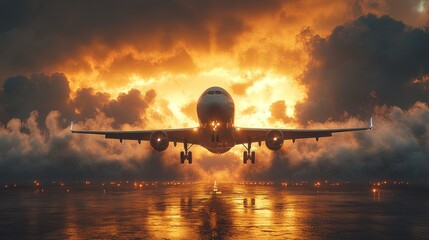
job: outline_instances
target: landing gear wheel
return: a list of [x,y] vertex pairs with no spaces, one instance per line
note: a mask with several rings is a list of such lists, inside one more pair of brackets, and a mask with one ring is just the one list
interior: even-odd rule
[[249,152],[245,151],[243,153],[243,163],[246,164],[247,164],[248,157],[248,153]]
[[186,161],[184,160],[188,160],[188,163],[191,164],[192,164],[192,152],[188,151],[193,145],[192,143],[189,147],[187,141],[184,141],[184,150],[186,151],[181,151],[180,155],[181,163],[182,164]]
[[188,153],[187,160],[188,158],[188,163],[191,164],[192,164],[192,153],[190,150]]
[[185,155],[183,151],[181,151],[180,154],[180,158],[181,164],[184,164],[185,160]]
[[255,158],[256,160],[255,153],[253,150],[251,153],[251,155],[250,159],[252,164],[255,164]]

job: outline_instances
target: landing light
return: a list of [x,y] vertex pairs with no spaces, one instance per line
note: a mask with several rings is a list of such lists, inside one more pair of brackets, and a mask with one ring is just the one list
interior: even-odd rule
[[276,141],[277,141],[277,137],[274,137],[273,140]]
[[160,142],[161,140],[161,138],[157,138],[157,142]]

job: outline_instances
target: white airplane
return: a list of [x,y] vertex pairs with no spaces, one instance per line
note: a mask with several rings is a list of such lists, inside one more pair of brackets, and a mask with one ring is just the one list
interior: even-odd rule
[[130,140],[136,140],[139,144],[143,141],[149,141],[154,150],[159,151],[163,151],[167,149],[171,141],[176,147],[177,143],[183,143],[184,149],[180,154],[180,159],[182,164],[187,160],[190,165],[192,162],[192,152],[188,150],[194,145],[199,145],[205,148],[210,152],[219,154],[227,152],[236,145],[242,144],[247,149],[243,153],[243,162],[245,165],[249,159],[253,165],[255,162],[255,152],[251,150],[251,144],[257,142],[260,146],[263,141],[269,150],[279,150],[282,146],[285,140],[293,140],[307,138],[314,138],[318,141],[320,137],[331,137],[332,133],[356,131],[372,129],[372,118],[371,118],[369,127],[357,128],[327,129],[284,129],[262,128],[241,128],[234,125],[235,106],[232,97],[227,91],[220,87],[210,87],[202,93],[197,104],[197,113],[199,121],[199,126],[192,128],[168,129],[125,131],[103,131],[81,130],[73,130],[73,122],[71,128],[71,133],[92,134],[104,135],[108,139]]

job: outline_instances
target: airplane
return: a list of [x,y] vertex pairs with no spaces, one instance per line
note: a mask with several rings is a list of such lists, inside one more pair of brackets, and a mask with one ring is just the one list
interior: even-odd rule
[[357,131],[367,130],[373,128],[372,117],[368,127],[354,128],[324,129],[286,129],[264,128],[244,128],[235,126],[234,122],[235,112],[235,105],[232,97],[226,90],[220,87],[214,86],[205,90],[199,98],[197,105],[197,114],[200,126],[191,128],[167,129],[144,130],[130,131],[111,131],[73,130],[73,123],[71,123],[71,133],[104,135],[108,139],[119,139],[122,144],[122,140],[136,140],[139,144],[143,141],[149,141],[154,150],[159,152],[164,151],[168,148],[170,142],[173,142],[175,147],[179,143],[183,143],[184,151],[180,151],[180,160],[182,165],[186,159],[190,165],[192,162],[192,153],[189,149],[194,145],[200,145],[212,153],[221,154],[226,152],[236,145],[243,145],[246,151],[243,152],[243,163],[246,164],[249,160],[253,165],[256,159],[255,152],[251,150],[252,143],[258,143],[261,147],[261,142],[265,142],[267,148],[274,151],[278,150],[282,147],[285,140],[292,140],[294,143],[296,139],[315,138],[317,142],[320,137],[331,137],[333,133]]

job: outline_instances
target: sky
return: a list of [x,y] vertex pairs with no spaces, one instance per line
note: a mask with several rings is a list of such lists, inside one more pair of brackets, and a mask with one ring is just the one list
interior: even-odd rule
[[[47,180],[117,179],[160,180],[272,180],[276,181],[325,180],[368,181],[382,179],[404,180],[429,183],[429,0],[343,0],[321,1],[196,0],[54,1],[0,1],[0,182],[30,181],[34,179]],[[304,128],[329,128],[367,126],[370,116],[374,118],[374,129],[366,132],[336,134],[331,138],[300,140],[293,143],[288,140],[280,151],[274,152],[254,145],[258,162],[254,165],[243,165],[241,159],[244,149],[241,145],[222,155],[215,155],[198,146],[192,147],[194,158],[193,165],[180,165],[179,154],[183,147],[170,145],[166,152],[154,152],[148,143],[109,140],[99,136],[73,135],[68,131],[70,122],[75,122],[75,129],[145,129],[191,127],[198,126],[196,115],[196,102],[201,93],[210,86],[221,86],[232,94],[236,107],[236,126],[247,127]]]

